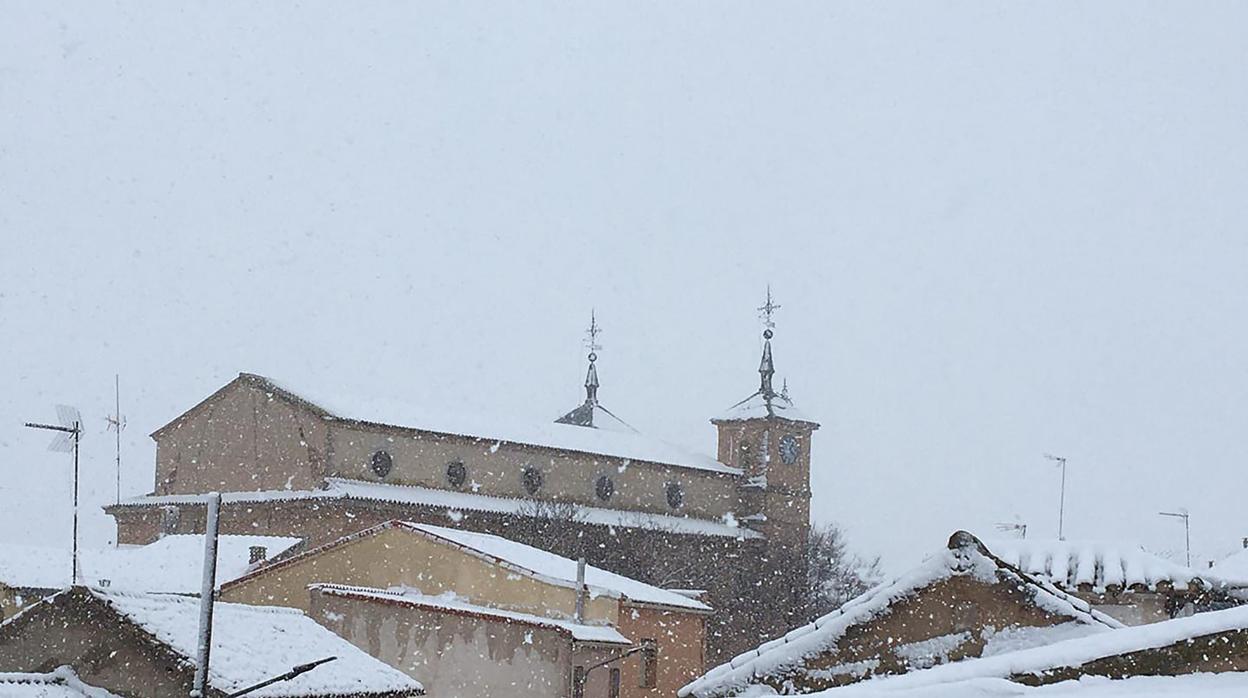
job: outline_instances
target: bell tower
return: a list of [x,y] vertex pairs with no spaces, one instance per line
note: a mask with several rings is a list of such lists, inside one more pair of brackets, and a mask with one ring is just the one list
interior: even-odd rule
[[737,492],[737,518],[745,526],[762,534],[765,541],[757,572],[760,592],[765,594],[765,602],[777,611],[770,620],[790,629],[807,620],[804,615],[809,588],[806,581],[806,552],[810,531],[810,483],[812,435],[821,426],[801,413],[790,399],[786,380],[778,393],[774,388],[775,368],[771,343],[775,335],[773,316],[780,306],[774,303],[769,286],[765,304],[758,309],[764,326],[762,354],[759,369],[759,387],[752,395],[734,405],[724,414],[711,420],[718,430],[718,461],[742,469],[744,474]]

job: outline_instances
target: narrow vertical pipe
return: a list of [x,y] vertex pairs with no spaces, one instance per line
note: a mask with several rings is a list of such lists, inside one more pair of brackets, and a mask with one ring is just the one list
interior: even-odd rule
[[203,698],[206,694],[206,684],[209,668],[217,554],[217,548],[221,494],[213,492],[207,495],[206,500],[207,509],[206,516],[203,573],[201,587],[201,609],[199,625],[197,664],[191,698]]
[[584,557],[577,559],[577,575],[576,586],[575,609],[575,618],[577,623],[583,623],[585,610],[585,583],[586,561]]
[[1064,540],[1064,496],[1066,477],[1066,458],[1061,458],[1062,475],[1061,478],[1061,489],[1059,509],[1059,540]]
[[76,586],[79,582],[78,522],[79,484],[79,444],[81,433],[81,426],[79,421],[74,421],[72,434],[73,440],[73,490],[72,561],[71,586]]

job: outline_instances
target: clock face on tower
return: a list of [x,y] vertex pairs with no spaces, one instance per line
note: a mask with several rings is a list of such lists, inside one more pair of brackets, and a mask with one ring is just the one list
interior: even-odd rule
[[780,440],[779,449],[781,457],[784,464],[791,465],[797,461],[800,449],[797,440],[791,435],[786,435]]

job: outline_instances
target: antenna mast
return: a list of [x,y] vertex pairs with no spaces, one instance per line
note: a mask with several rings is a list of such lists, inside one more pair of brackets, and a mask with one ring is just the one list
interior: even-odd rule
[[116,453],[116,498],[115,503],[120,503],[121,474],[121,456],[120,441],[121,431],[126,427],[126,421],[124,416],[120,412],[119,383],[119,374],[115,374],[115,409],[114,414],[106,418],[109,429],[115,431]]
[[71,586],[77,585],[79,576],[78,535],[79,464],[79,445],[82,434],[81,415],[77,409],[63,405],[56,405],[59,424],[51,424],[27,422],[25,427],[59,432],[48,447],[53,452],[73,452],[73,526]]
[[1061,491],[1059,509],[1059,540],[1064,540],[1064,496],[1066,480],[1066,473],[1067,457],[1057,456],[1045,453],[1044,457],[1059,464],[1061,468]]

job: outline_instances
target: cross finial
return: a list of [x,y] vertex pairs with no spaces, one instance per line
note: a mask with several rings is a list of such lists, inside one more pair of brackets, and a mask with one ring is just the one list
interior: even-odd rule
[[765,304],[757,309],[760,313],[760,318],[763,320],[765,328],[770,329],[775,327],[775,323],[772,319],[773,312],[782,307],[778,304],[774,303],[770,287],[768,283],[766,294],[766,300]]
[[597,360],[596,352],[603,347],[596,342],[597,336],[602,333],[602,329],[596,323],[596,312],[591,308],[591,324],[586,331],[586,336],[585,345],[589,352],[589,359],[591,363]]

